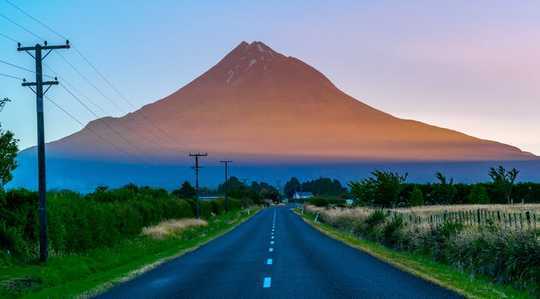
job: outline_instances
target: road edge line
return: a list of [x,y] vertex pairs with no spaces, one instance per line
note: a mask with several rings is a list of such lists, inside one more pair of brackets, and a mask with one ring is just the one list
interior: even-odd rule
[[256,212],[243,219],[229,228],[207,240],[204,241],[194,246],[181,250],[175,254],[167,257],[162,258],[152,263],[143,266],[137,269],[131,271],[123,276],[104,283],[90,290],[75,296],[77,298],[85,299],[94,297],[104,293],[116,285],[129,281],[145,273],[154,269],[159,266],[172,260],[180,257],[190,252],[192,252],[214,240],[230,232],[239,226],[252,218],[265,208],[259,208]]
[[340,236],[321,227],[320,228],[320,224],[313,223],[313,221],[304,217],[296,211],[293,212],[307,224],[325,235],[346,245],[361,251],[375,258],[380,261],[390,265],[402,271],[410,274],[423,280],[436,285],[445,289],[449,290],[467,298],[482,298],[469,294],[465,290],[446,284],[438,279],[396,261],[390,260],[383,255],[375,252],[361,245],[348,242],[345,238]]

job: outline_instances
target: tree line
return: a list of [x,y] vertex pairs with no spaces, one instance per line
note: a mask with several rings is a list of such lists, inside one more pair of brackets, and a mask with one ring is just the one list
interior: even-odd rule
[[349,185],[351,193],[360,205],[382,207],[386,208],[411,206],[432,205],[477,204],[487,204],[494,203],[501,204],[524,203],[533,203],[540,202],[540,184],[527,182],[521,183],[515,183],[519,172],[516,168],[508,170],[502,166],[490,168],[489,172],[490,182],[471,184],[456,183],[450,178],[439,172],[435,174],[436,182],[425,184],[407,183],[407,174],[402,174],[386,171],[373,171],[371,176],[360,181],[352,182]]

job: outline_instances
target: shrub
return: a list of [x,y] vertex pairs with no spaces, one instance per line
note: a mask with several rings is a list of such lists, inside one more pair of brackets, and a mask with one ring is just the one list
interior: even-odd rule
[[384,244],[393,248],[400,248],[405,239],[405,236],[403,232],[404,223],[403,219],[401,215],[393,216],[390,221],[383,227],[382,234],[382,240]]
[[424,205],[424,199],[423,194],[421,189],[416,186],[415,186],[410,195],[410,199],[409,202],[411,206],[420,206]]
[[485,187],[479,184],[475,184],[472,188],[470,193],[467,198],[467,202],[471,204],[487,204],[490,202],[488,194]]
[[407,173],[403,176],[397,173],[382,171],[372,171],[372,176],[359,182],[351,182],[350,184],[352,195],[357,199],[360,204],[364,205],[382,207],[392,207],[400,204],[400,194],[404,187],[403,183],[404,183],[407,177]]

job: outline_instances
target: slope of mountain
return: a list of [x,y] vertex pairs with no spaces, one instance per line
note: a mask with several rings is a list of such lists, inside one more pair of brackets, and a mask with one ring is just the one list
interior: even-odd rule
[[48,155],[76,159],[134,160],[147,158],[164,161],[185,159],[189,151],[206,151],[218,159],[225,156],[246,161],[356,161],[377,160],[429,161],[518,160],[536,159],[535,156],[508,145],[476,138],[454,131],[425,124],[417,121],[400,119],[375,109],[347,95],[338,89],[320,72],[296,58],[284,56],[260,42],[242,42],[216,65],[184,87],[167,97],[120,118],[104,118],[93,121],[80,131],[48,145]]

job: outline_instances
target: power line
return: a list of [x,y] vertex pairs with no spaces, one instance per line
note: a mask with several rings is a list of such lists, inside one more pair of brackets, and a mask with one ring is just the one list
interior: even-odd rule
[[[129,146],[134,148],[138,153],[133,155],[135,155],[139,154],[139,155],[144,157],[144,155],[140,153],[142,150],[133,144],[128,140],[119,132],[116,129],[103,119],[103,122],[107,128],[121,139]],[[61,87],[86,109],[86,110],[97,118],[99,118],[99,116],[92,110],[78,97],[70,90],[65,86],[62,84],[60,84],[60,88]]]
[[[4,64],[18,69],[21,70],[35,74],[36,73],[35,71],[28,68],[17,65],[0,59],[0,63],[2,63]],[[53,78],[55,77],[49,75],[43,74],[44,77]]]
[[23,78],[11,75],[10,74],[0,73],[0,76],[14,79],[21,80],[22,82]]
[[14,21],[8,17],[0,13],[0,17],[4,18],[4,19],[18,27],[26,32],[40,40],[44,40],[45,39],[36,34],[30,30]]
[[[72,47],[81,58],[91,67],[106,84],[126,102],[131,109],[136,109],[135,105],[124,96],[112,83],[107,77],[103,75],[91,61],[76,47]],[[3,0],[8,4],[15,8],[23,14],[41,25],[54,34],[63,39],[67,41],[67,37],[52,28],[52,27],[41,21],[10,1],[8,0]],[[142,113],[142,110],[140,114],[142,118],[146,122],[167,140],[172,140],[172,137],[164,130],[160,127],[155,124]],[[36,36],[38,36],[34,33],[20,25],[19,25],[12,21],[12,22],[20,27],[26,31]],[[104,95],[104,93],[98,90],[99,93],[110,101],[114,103],[114,102]],[[74,68],[72,64],[68,62],[64,56],[60,54],[63,59]],[[91,85],[97,90],[96,86],[92,83]],[[122,109],[115,104],[114,104],[118,109]],[[90,83],[86,78],[85,80]],[[80,74],[77,70],[76,72]]]
[[[113,85],[111,81],[106,78],[89,59],[84,56],[81,51],[76,48],[72,47],[77,53],[117,94],[133,109],[135,109],[135,106]],[[70,67],[100,94],[110,102],[117,108],[123,110],[120,107],[94,84],[76,68],[66,57],[59,53],[57,53]],[[18,10],[26,16],[30,18],[44,27],[51,32],[63,39],[67,40],[66,36],[63,35],[35,17],[28,13],[24,10],[10,1],[8,0],[3,0]],[[160,132],[160,133],[165,135],[166,140],[172,139],[164,130],[160,128],[155,125],[141,112],[140,114],[143,120],[147,121],[149,125]],[[17,23],[3,15],[0,15],[7,20],[29,33],[36,37],[40,38],[41,37],[23,26]]]
[[38,19],[34,17],[25,11],[21,8],[10,1],[9,0],[5,0],[8,4],[15,8],[26,16],[30,18],[44,27],[61,38],[61,39],[65,40],[69,39],[64,36],[56,31],[46,24],[42,22]]
[[[114,84],[108,79],[97,68],[85,55],[83,55],[81,51],[74,47],[75,52],[95,71],[98,75],[116,94],[120,96],[124,102],[126,102],[131,109],[135,110],[136,106],[132,102],[128,100],[128,98],[121,93],[118,88],[116,88]],[[157,125],[156,125],[149,119],[145,116],[141,109],[140,114],[143,120],[145,121],[153,128],[163,136],[167,140],[172,140],[171,136],[167,132]]]
[[18,41],[11,37],[5,34],[0,32],[0,36],[1,36],[7,39],[16,43],[18,43]]
[[[60,105],[47,96],[44,97],[50,102],[57,108],[67,115],[70,118],[74,121],[81,125],[81,127],[85,127],[84,123]],[[114,144],[107,140],[92,129],[91,127],[87,127],[88,130],[99,139],[107,143],[116,150],[117,150],[125,154],[131,155],[132,154],[128,152],[114,145]]]
[[122,110],[124,110],[109,97],[105,94],[81,72],[64,56],[65,55],[60,54],[59,55],[65,63],[69,65],[71,69],[77,73],[82,79],[94,89],[103,97],[116,107],[117,109]]
[[[68,60],[65,56],[60,54],[61,58],[84,80],[97,91],[97,92],[111,103],[115,105],[117,108],[121,109],[111,98],[104,94],[105,93],[94,84]],[[96,106],[98,106],[100,110],[104,111],[104,109],[97,105],[98,104],[92,103]],[[94,112],[90,112],[97,118],[100,118]],[[146,142],[149,144],[154,144],[154,142]],[[153,136],[152,134],[149,135]]]
[[102,107],[85,95],[83,94],[69,82],[66,78],[62,76],[54,69],[49,65],[46,63],[43,64],[49,69],[59,78],[64,82],[70,90],[74,91],[74,93],[78,94],[91,104],[97,107],[103,114],[106,117],[107,113]]

